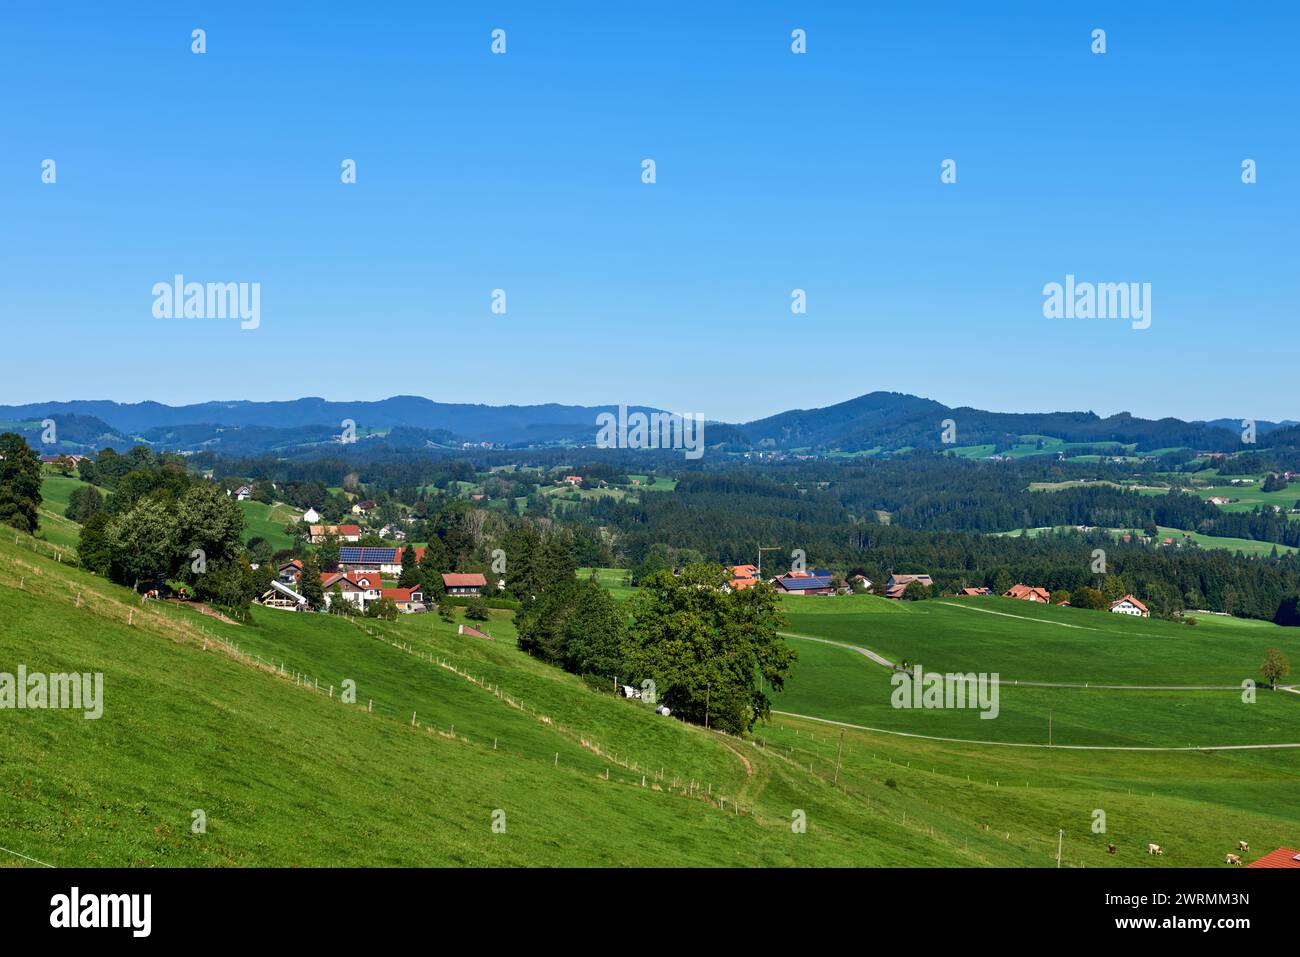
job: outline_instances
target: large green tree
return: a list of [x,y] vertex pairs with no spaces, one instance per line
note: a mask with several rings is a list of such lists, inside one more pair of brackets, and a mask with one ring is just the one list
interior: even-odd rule
[[152,584],[166,578],[172,570],[175,561],[174,526],[171,509],[161,498],[147,497],[138,502],[131,510],[117,519],[109,529],[108,538],[111,558],[110,573],[115,580],[137,589],[142,584]]
[[720,565],[698,564],[687,566],[678,577],[661,571],[645,582],[630,603],[629,660],[633,682],[652,679],[662,700],[682,718],[734,733],[750,730],[756,721],[771,714],[768,689],[780,690],[797,656],[777,634],[783,622],[774,589],[765,584],[735,592],[722,589],[730,574]]
[[21,436],[11,432],[0,435],[0,521],[26,533],[35,533],[39,524],[38,512],[41,502],[41,469],[39,457],[27,444]]

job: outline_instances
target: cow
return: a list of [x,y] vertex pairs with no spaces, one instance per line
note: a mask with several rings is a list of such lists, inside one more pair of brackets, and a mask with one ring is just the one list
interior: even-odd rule
[[1158,844],[1152,843],[1148,843],[1148,855],[1155,855],[1159,856],[1163,854],[1162,848]]
[[1242,861],[1239,855],[1231,853],[1227,853],[1225,863],[1237,866],[1242,866]]
[[1249,843],[1246,841],[1238,841],[1239,851],[1245,852],[1249,852]]
[[1112,855],[1116,854],[1116,845],[1113,843],[1109,843],[1107,847],[1108,853]]

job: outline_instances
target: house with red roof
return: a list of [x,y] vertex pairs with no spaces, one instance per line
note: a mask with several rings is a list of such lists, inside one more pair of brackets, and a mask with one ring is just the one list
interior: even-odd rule
[[361,528],[356,525],[309,525],[309,542],[313,544],[321,544],[329,537],[333,537],[342,542],[354,543],[359,542],[361,535]]
[[379,599],[381,592],[379,580],[376,576],[372,582],[368,577],[364,583],[342,572],[323,573],[321,582],[327,609],[336,596],[357,606],[359,610],[364,612],[368,603]]
[[450,573],[442,575],[444,587],[448,596],[478,596],[486,585],[486,578],[481,573]]
[[896,574],[889,577],[885,584],[885,597],[893,599],[902,599],[907,586],[914,581],[918,582],[926,587],[933,588],[932,578],[927,574]]
[[1016,583],[1002,596],[1038,603],[1051,604],[1051,593],[1044,588]]
[[381,590],[381,598],[392,600],[401,612],[412,612],[424,610],[424,600],[422,590],[418,585],[408,588],[386,588]]
[[379,570],[385,575],[391,577],[401,576],[403,557],[408,547],[413,549],[416,563],[419,564],[423,559],[426,548],[417,546],[401,546],[396,548],[391,561],[382,561],[379,566]]
[[1131,594],[1127,594],[1112,604],[1109,609],[1113,613],[1144,617],[1149,617],[1149,610],[1143,603]]

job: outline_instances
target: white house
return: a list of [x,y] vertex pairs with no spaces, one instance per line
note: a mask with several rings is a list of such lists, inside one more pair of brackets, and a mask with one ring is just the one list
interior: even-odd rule
[[1144,617],[1149,617],[1149,611],[1145,605],[1129,593],[1112,604],[1109,610],[1113,613]]
[[336,590],[343,599],[356,605],[360,611],[364,612],[368,603],[378,600],[381,596],[381,589],[377,576],[372,580],[360,582],[345,574],[336,572],[322,576],[322,586],[327,608],[332,603]]
[[234,489],[233,493],[238,501],[243,501],[250,500],[253,495],[253,491],[252,486],[245,484]]
[[310,507],[301,517],[301,521],[311,524],[317,524],[321,522],[321,516],[314,508]]

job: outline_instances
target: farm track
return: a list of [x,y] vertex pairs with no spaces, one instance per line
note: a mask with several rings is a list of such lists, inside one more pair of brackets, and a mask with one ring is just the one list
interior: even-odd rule
[[1290,743],[1195,746],[1130,746],[1108,745],[1068,745],[982,740],[929,735],[865,726],[807,715],[773,709],[772,713],[850,729],[916,739],[950,743],[1055,750],[1138,752],[1206,752],[1295,749],[1300,748],[1300,742]]
[[[1089,690],[1185,691],[1228,691],[1239,692],[1244,689],[1239,685],[1137,685],[1082,682],[1048,682],[1000,678],[1000,683],[1013,686]],[[891,670],[896,668],[896,664],[879,654],[864,647],[817,637],[787,632],[779,632],[782,637],[816,642],[846,649],[861,654],[875,663]],[[1300,694],[1300,687],[1284,686],[1280,689]]]

